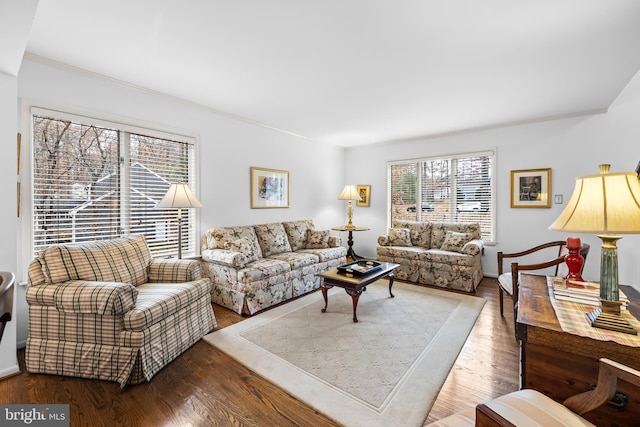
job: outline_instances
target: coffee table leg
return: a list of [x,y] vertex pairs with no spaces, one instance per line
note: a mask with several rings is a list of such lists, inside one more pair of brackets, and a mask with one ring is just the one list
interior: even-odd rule
[[322,313],[325,313],[328,305],[328,289],[332,287],[332,286],[326,285],[325,286],[324,279],[322,279],[321,286],[321,290],[325,303],[325,307],[322,309],[321,310]]
[[389,292],[391,297],[392,297],[393,299],[394,295],[392,292],[392,288],[394,281],[394,276],[393,272],[390,272],[388,276],[389,280]]
[[353,322],[357,323],[358,322],[357,315],[357,307],[359,299],[359,297],[363,290],[361,289],[355,291],[350,290],[346,290],[349,295],[350,295],[352,299],[353,311]]

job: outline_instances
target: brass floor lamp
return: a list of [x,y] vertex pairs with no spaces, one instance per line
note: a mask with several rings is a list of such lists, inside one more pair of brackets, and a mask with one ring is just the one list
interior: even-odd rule
[[167,209],[178,209],[178,259],[182,259],[182,209],[195,208],[200,208],[202,205],[192,192],[186,183],[178,183],[176,184],[172,184],[163,198],[156,206],[156,208]]

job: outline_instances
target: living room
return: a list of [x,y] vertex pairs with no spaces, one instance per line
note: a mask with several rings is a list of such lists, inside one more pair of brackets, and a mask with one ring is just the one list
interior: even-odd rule
[[[0,50],[2,67],[0,75],[0,131],[5,149],[0,162],[0,172],[6,209],[1,213],[2,233],[0,270],[15,271],[17,284],[26,282],[26,267],[31,260],[30,247],[29,196],[24,188],[21,203],[22,216],[17,219],[15,139],[18,132],[22,134],[25,147],[29,144],[30,110],[33,106],[150,126],[162,130],[183,132],[196,138],[198,165],[197,195],[203,207],[196,211],[198,234],[212,227],[255,224],[310,218],[320,230],[346,224],[346,206],[337,196],[346,183],[371,185],[370,207],[354,207],[354,224],[371,228],[355,236],[355,251],[366,258],[375,258],[378,236],[385,233],[389,225],[387,183],[387,164],[392,161],[491,150],[496,152],[494,193],[495,241],[485,243],[483,269],[485,276],[495,278],[497,274],[496,255],[498,251],[513,252],[546,241],[564,239],[570,235],[547,229],[564,209],[572,191],[576,177],[595,174],[600,163],[610,163],[614,172],[634,171],[640,160],[638,141],[640,137],[640,58],[637,54],[639,32],[624,33],[625,42],[617,46],[630,57],[620,74],[611,73],[611,87],[606,95],[584,108],[578,103],[571,112],[555,111],[553,105],[561,100],[549,96],[547,109],[529,117],[505,122],[486,123],[478,119],[478,125],[435,134],[346,147],[317,141],[254,122],[201,104],[121,82],[119,76],[100,75],[34,54],[25,48],[38,2],[24,2],[21,15],[23,30],[10,51]],[[552,195],[563,195],[564,203],[552,203],[548,209],[515,209],[510,206],[511,170],[552,169]],[[255,166],[290,171],[290,205],[284,209],[252,209],[250,205],[250,168]],[[627,235],[618,243],[620,282],[640,289],[640,267],[632,249],[640,243],[640,236]],[[14,339],[22,348],[27,338],[25,287],[17,286]],[[584,272],[585,279],[599,278],[599,240],[595,235],[579,234],[593,248]],[[588,65],[622,69],[618,64],[606,64],[612,45],[601,48],[602,59],[595,58]],[[480,118],[483,105],[467,105],[463,95],[447,108],[475,108]],[[563,84],[572,86],[582,75],[567,75]],[[29,158],[22,157],[23,177],[29,173]],[[317,100],[300,99],[300,108]],[[347,234],[337,233],[345,243]]]

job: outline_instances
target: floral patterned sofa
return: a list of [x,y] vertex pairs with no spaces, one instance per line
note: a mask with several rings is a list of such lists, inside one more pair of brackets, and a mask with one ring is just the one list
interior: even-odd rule
[[296,221],[256,225],[212,228],[206,232],[201,241],[202,264],[203,274],[212,280],[211,301],[241,314],[252,315],[259,311],[286,300],[312,291],[320,287],[320,281],[316,274],[346,263],[346,248],[342,247],[339,237],[330,235],[329,231],[316,231],[311,220]]
[[377,256],[379,261],[399,263],[400,265],[394,272],[396,278],[413,282],[470,292],[474,292],[483,276],[481,259],[483,248],[479,223],[428,222],[394,221],[387,234],[378,238]]
[[26,299],[28,306],[28,334],[25,357],[28,372],[51,374],[116,381],[122,386],[151,380],[152,376],[217,326],[210,300],[210,280],[202,277],[201,264],[197,260],[153,259],[143,234],[85,243],[52,246],[42,251],[29,265]]

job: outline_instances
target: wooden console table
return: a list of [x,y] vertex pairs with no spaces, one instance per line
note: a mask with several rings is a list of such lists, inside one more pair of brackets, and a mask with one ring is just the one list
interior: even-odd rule
[[[590,385],[597,382],[599,358],[605,357],[636,369],[640,369],[640,348],[581,336],[566,332],[561,328],[550,300],[545,276],[522,274],[520,283],[519,306],[516,327],[516,334],[521,346],[521,388],[529,388],[537,390],[560,402],[573,395],[589,390]],[[623,408],[607,404],[582,416],[598,426],[623,426],[640,425],[640,388],[623,381],[618,381],[617,390],[630,397]],[[631,286],[621,286],[622,291],[630,298],[629,310],[636,318],[640,318],[640,294]]]

